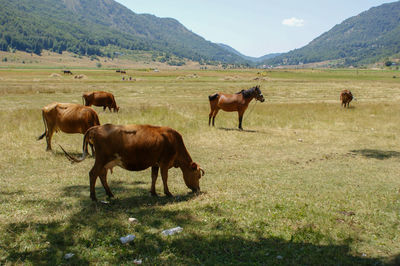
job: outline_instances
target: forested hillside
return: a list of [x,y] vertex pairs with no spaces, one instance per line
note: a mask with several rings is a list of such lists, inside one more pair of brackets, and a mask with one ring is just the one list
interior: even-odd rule
[[169,53],[178,57],[200,62],[207,61],[215,61],[231,63],[245,63],[244,59],[195,34],[188,30],[175,19],[167,18],[159,18],[155,16],[146,14],[137,14],[112,0],[20,0],[16,1],[0,0],[0,50],[6,51],[10,48],[40,54],[43,49],[59,52],[68,51],[83,55],[98,55],[113,56],[109,52],[105,52],[104,47],[114,46],[118,48],[133,50],[153,51]]
[[264,64],[277,65],[294,65],[325,61],[328,60],[338,60],[338,64],[359,66],[365,64],[373,63],[388,57],[394,56],[400,53],[400,1],[392,3],[386,4],[371,9],[348,19],[317,38],[304,47],[265,61]]

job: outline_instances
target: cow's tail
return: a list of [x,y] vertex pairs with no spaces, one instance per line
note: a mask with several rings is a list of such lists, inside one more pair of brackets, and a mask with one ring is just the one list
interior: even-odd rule
[[82,105],[86,105],[85,97],[83,95],[82,98]]
[[79,158],[77,158],[67,153],[61,145],[59,145],[60,147],[63,151],[68,160],[70,160],[71,163],[77,163],[81,162],[86,159],[87,155],[89,154],[88,152],[89,136],[92,128],[88,129],[85,134],[83,140],[83,144],[82,151],[83,149],[82,156]]
[[39,140],[43,139],[43,138],[46,134],[48,129],[47,124],[44,113],[43,109],[42,111],[42,118],[44,123],[45,129],[44,133],[38,137],[37,136],[37,140]]
[[208,96],[210,102],[211,101],[212,101],[218,98],[219,94],[217,93],[213,94]]
[[96,114],[94,118],[95,120],[95,125],[92,126],[99,126],[100,124],[99,118],[97,114]]

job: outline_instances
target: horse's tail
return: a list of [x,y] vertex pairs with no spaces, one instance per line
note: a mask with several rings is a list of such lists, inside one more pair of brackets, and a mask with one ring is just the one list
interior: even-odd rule
[[212,101],[218,98],[219,94],[217,93],[213,94],[208,96],[210,102],[211,101]]
[[45,117],[43,109],[42,111],[42,117],[45,128],[45,130],[43,134],[38,137],[37,136],[37,140],[41,140],[46,134],[48,130],[47,123]]

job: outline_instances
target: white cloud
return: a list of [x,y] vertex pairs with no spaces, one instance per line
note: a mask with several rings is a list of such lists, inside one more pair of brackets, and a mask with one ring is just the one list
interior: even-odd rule
[[286,19],[285,18],[282,22],[282,24],[287,26],[294,27],[300,27],[304,26],[304,21],[303,19],[299,19],[294,17]]

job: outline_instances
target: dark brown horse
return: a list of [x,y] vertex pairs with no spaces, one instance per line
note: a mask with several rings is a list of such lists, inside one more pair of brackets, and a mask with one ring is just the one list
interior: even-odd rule
[[346,104],[348,109],[349,107],[349,103],[353,100],[353,96],[350,90],[345,89],[345,90],[342,91],[340,95],[341,106],[346,107]]
[[211,111],[209,115],[209,126],[212,118],[212,126],[214,126],[215,117],[220,109],[228,112],[232,112],[237,111],[239,116],[239,129],[243,131],[242,125],[242,121],[243,115],[249,104],[253,98],[261,102],[265,101],[264,97],[262,94],[259,86],[255,86],[247,90],[242,90],[234,94],[227,94],[219,92],[209,96]]

